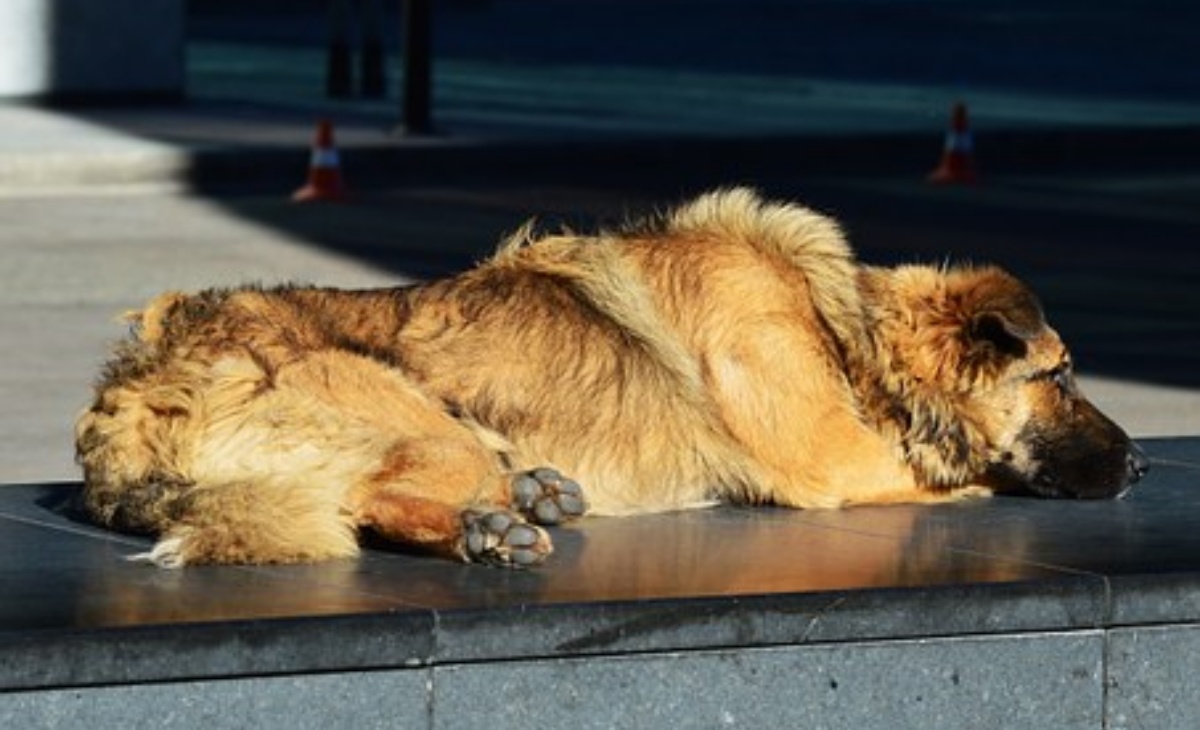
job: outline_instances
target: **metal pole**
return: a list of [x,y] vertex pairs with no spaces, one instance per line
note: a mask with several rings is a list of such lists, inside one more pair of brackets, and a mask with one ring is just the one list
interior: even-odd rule
[[404,0],[402,27],[404,70],[402,109],[402,132],[411,135],[423,135],[432,133],[431,113],[432,64],[431,59],[431,0]]

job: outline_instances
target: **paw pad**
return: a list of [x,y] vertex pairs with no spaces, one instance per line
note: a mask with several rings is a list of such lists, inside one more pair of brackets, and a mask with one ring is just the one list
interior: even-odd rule
[[549,468],[540,468],[516,476],[512,484],[513,508],[538,525],[556,525],[564,521],[581,516],[586,512],[587,507],[581,486],[573,480],[567,478],[557,471]]
[[518,515],[502,511],[486,513],[474,510],[466,510],[462,516],[464,529],[463,544],[465,556],[469,561],[509,567],[529,567],[543,562],[552,551],[550,539],[541,529],[527,523]]

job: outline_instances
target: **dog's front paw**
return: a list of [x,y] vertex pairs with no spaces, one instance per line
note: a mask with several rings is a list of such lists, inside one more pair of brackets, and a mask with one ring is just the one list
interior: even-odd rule
[[583,515],[588,508],[580,485],[552,468],[539,468],[516,476],[512,484],[512,508],[534,523],[542,525],[556,525]]
[[521,516],[505,511],[484,512],[477,510],[467,510],[462,513],[463,529],[461,552],[467,561],[499,566],[519,568],[534,566],[544,561],[553,551],[551,540],[543,530],[526,522]]

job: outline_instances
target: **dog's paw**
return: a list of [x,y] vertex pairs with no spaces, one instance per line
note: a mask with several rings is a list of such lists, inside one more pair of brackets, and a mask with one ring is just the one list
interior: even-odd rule
[[542,525],[556,525],[583,515],[588,510],[581,486],[573,480],[567,478],[557,471],[549,468],[539,468],[517,475],[512,482],[512,508],[534,523]]
[[462,513],[463,526],[462,553],[467,561],[506,567],[522,568],[536,565],[544,561],[552,552],[552,543],[545,531],[524,521],[521,516],[505,511],[485,512],[477,510],[467,510]]

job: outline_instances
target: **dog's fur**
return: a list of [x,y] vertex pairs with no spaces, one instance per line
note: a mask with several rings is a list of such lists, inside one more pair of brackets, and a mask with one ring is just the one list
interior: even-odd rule
[[[1028,289],[998,268],[869,267],[858,264],[834,221],[796,205],[765,202],[747,189],[711,193],[655,220],[596,237],[564,234],[535,239],[528,229],[511,238],[492,259],[453,278],[407,288],[359,292],[282,286],[164,294],[131,318],[135,326],[100,379],[94,404],[77,422],[77,443],[89,512],[102,524],[161,536],[149,558],[164,566],[211,562],[292,562],[355,555],[361,530],[448,556],[495,562],[535,563],[551,551],[549,537],[536,527],[510,532],[542,513],[516,494],[514,478],[549,464],[583,483],[592,514],[619,515],[693,507],[721,500],[812,508],[903,502],[935,502],[1019,488],[1050,496],[1108,497],[1122,493],[1146,468],[1127,436],[1076,392],[1066,350]],[[542,471],[537,500],[561,501],[563,481]],[[550,513],[549,523],[578,514],[578,505]]]

